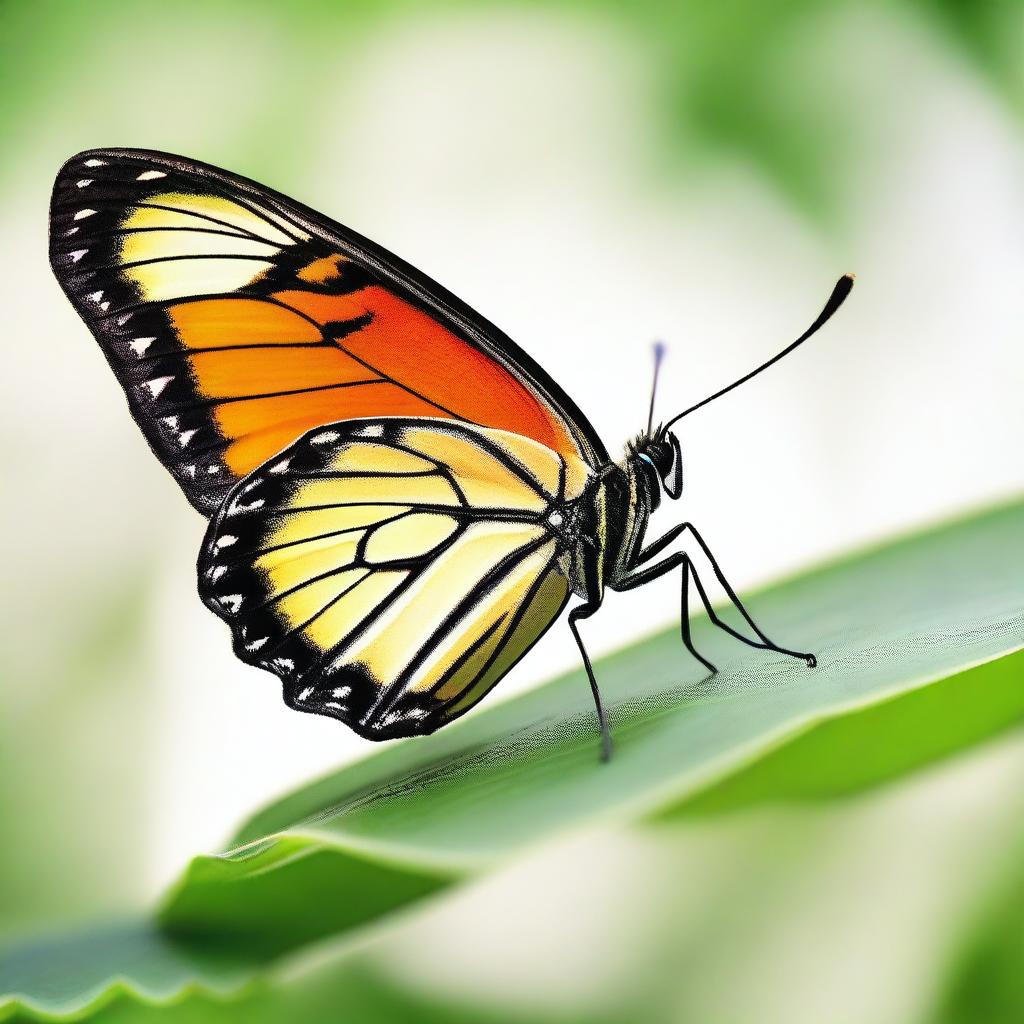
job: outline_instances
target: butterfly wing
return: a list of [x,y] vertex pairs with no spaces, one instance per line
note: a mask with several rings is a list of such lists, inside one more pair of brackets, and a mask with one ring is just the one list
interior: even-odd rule
[[238,657],[277,674],[283,680],[285,701],[295,709],[336,717],[372,740],[432,732],[476,703],[510,669],[557,617],[570,595],[569,560],[575,542],[568,527],[595,477],[583,460],[561,454],[520,435],[438,419],[381,418],[339,423],[313,430],[236,486],[211,524],[199,560],[200,592],[208,606],[231,625]]
[[595,431],[560,387],[504,334],[430,279],[363,237],[268,189],[214,168],[165,154],[127,150],[95,150],[73,157],[57,175],[51,209],[50,261],[61,285],[96,337],[126,393],[131,411],[157,454],[198,510],[212,516],[232,485],[312,427],[367,416],[436,416],[520,433],[567,457],[598,466],[608,457]]

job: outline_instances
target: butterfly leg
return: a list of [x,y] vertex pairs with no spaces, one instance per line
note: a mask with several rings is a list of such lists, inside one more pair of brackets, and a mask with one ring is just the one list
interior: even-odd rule
[[694,581],[711,621],[726,632],[750,646],[768,650],[802,660],[811,668],[816,667],[817,659],[813,654],[791,650],[776,644],[760,629],[743,604],[738,595],[726,578],[711,550],[697,529],[691,523],[686,523],[682,526],[690,533],[705,555],[718,581],[734,606],[739,612],[758,638],[760,643],[754,641],[735,630],[717,616],[713,609],[698,575],[694,570],[693,576]]
[[[690,558],[686,553],[677,553],[652,566],[637,570],[616,585],[615,590],[622,591],[634,589],[671,572],[677,568],[682,566],[681,603],[681,614],[680,621],[682,642],[691,655],[713,674],[717,673],[717,667],[697,651],[692,642],[689,612],[689,584],[691,575],[696,583],[697,577]],[[655,542],[660,551],[682,531],[677,529]],[[705,608],[711,613],[710,606],[704,598]]]
[[[675,527],[640,551],[636,557],[634,564],[639,566],[660,552],[673,540],[685,533],[689,533],[696,542],[710,565],[715,576],[732,603],[759,639],[753,640],[739,632],[719,617],[715,611],[691,559],[687,556],[675,564],[685,564],[688,570],[683,582],[684,608],[686,600],[687,576],[691,575],[710,620],[725,632],[749,646],[772,651],[802,660],[810,667],[816,667],[817,661],[813,654],[791,650],[780,646],[770,639],[757,625],[728,581],[706,542],[693,524],[686,522]],[[639,577],[645,582],[675,567],[668,564],[673,556],[653,566],[636,572],[617,583],[615,589],[628,589],[641,584],[631,582]],[[698,656],[705,665],[710,664]],[[687,644],[688,649],[693,653],[691,645]],[[655,574],[651,570],[661,570]]]
[[572,609],[568,617],[569,625],[581,654],[593,696],[601,737],[601,759],[604,763],[610,760],[612,752],[612,740],[603,703],[595,673],[578,627],[579,621],[590,617],[600,608],[602,601],[602,587],[597,559],[588,557],[584,561],[586,589],[588,596],[584,603]]

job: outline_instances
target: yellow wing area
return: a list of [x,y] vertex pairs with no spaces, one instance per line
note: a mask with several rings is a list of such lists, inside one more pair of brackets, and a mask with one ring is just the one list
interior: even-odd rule
[[332,424],[312,431],[243,480],[228,497],[209,530],[200,559],[200,590],[206,604],[231,625],[240,658],[280,675],[289,706],[339,719],[374,740],[431,732],[474,705],[509,671],[562,611],[572,588],[565,571],[577,539],[563,532],[595,478],[585,464],[519,435],[437,419],[382,418]]

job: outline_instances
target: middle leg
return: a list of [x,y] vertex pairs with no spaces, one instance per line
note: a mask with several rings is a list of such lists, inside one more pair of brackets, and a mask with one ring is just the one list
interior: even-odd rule
[[[675,554],[652,566],[638,570],[619,583],[615,589],[622,591],[634,589],[671,572],[678,567],[682,568],[681,583],[681,610],[680,625],[682,642],[689,653],[705,667],[712,674],[718,673],[717,667],[697,651],[692,641],[689,613],[689,583],[692,574],[695,583],[697,579],[690,556],[683,552]],[[710,613],[710,608],[702,589],[698,588],[706,609]]]

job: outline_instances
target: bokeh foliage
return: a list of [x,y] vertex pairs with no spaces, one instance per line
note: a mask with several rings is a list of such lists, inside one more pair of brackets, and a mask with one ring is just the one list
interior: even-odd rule
[[[857,10],[896,12],[960,50],[1015,109],[1024,104],[1024,74],[1019,57],[1022,12],[1016,0],[872,0],[858,4],[833,0],[727,0],[721,3],[608,0],[583,4],[576,0],[558,0],[537,6],[601,18],[637,39],[650,61],[667,155],[675,154],[675,174],[705,154],[735,156],[751,165],[824,226],[841,224],[845,166],[858,141],[848,112],[837,108],[815,77],[815,31],[832,17]],[[269,25],[282,52],[298,56],[251,124],[237,124],[230,156],[265,177],[297,158],[275,140],[303,134],[299,126],[315,131],[312,107],[304,101],[320,87],[320,58],[353,55],[372,32],[403,17],[424,17],[434,13],[530,9],[525,0],[433,0],[426,4],[400,0],[377,0],[368,4],[344,0],[297,0],[284,8],[273,0],[218,0],[217,15],[237,21],[240,40],[257,25]],[[0,42],[0,60],[13,87],[0,91],[0,126],[10,147],[16,147],[41,111],[68,100],[94,60],[103,59],[102,40],[117,37],[128,17],[143,27],[162,6],[154,0],[97,5],[81,0],[40,0],[34,4],[8,0],[3,9],[4,32]],[[175,17],[201,27],[210,5],[195,0],[175,4]]]
[[[581,680],[572,676],[455,729],[429,758],[449,758],[441,772],[413,746],[397,749],[302,790],[255,816],[237,838],[250,843],[269,832],[286,834],[230,857],[198,857],[162,908],[162,921],[180,940],[142,919],[14,950],[0,971],[10,991],[28,986],[53,1014],[116,1021],[324,1020],[343,1005],[355,1020],[516,1020],[518,1015],[407,991],[371,961],[343,948],[296,972],[277,960],[285,952],[301,959],[307,942],[345,931],[360,935],[380,917],[419,903],[519,852],[516,841],[544,839],[557,829],[637,808],[676,828],[790,800],[823,806],[907,774],[1009,730],[1020,721],[1021,655],[1003,641],[988,649],[991,622],[949,577],[940,585],[921,565],[944,566],[949,549],[924,539],[928,556],[890,572],[912,588],[881,598],[919,612],[917,662],[896,661],[892,678],[876,679],[861,708],[843,687],[805,692],[829,700],[781,709],[772,687],[716,691],[696,682],[670,693],[666,679],[679,676],[676,639],[667,633],[610,659],[601,668],[617,698],[621,755],[610,776],[592,765],[591,721],[580,708]],[[776,189],[823,234],[842,234],[845,178],[862,141],[850,112],[819,84],[815,42],[821,25],[841,32],[844,15],[878,12],[897,17],[950,51],[1019,114],[1024,96],[1021,3],[1000,0],[870,0],[866,3],[734,0],[719,4],[559,0],[535,8],[600,19],[636,41],[650,66],[666,181],[713,171],[719,160],[739,160]],[[36,667],[14,656],[3,663],[4,685],[32,695],[36,704],[0,723],[0,818],[7,838],[0,867],[0,930],[11,933],[54,915],[69,918],[130,905],[137,891],[130,866],[143,844],[123,824],[145,800],[145,779],[132,763],[116,763],[91,732],[91,722],[123,716],[143,748],[151,722],[132,671],[142,658],[145,612],[153,597],[152,566],[136,565],[95,596],[95,577],[64,581],[76,603],[49,605],[45,613],[69,624]],[[127,92],[146,57],[119,52],[130,26],[137,47],[159,46],[169,7],[154,0],[99,5],[79,0],[6,1],[0,8],[0,124],[6,141],[0,188],[21,178],[23,160],[50,123],[60,125],[62,154],[96,144],[161,145],[161,110],[123,137],[97,139],[75,102],[100,71]],[[301,168],[303,153],[279,142],[316,133],[324,59],[343,60],[392,23],[436,14],[529,9],[531,4],[455,0],[408,2],[181,0],[172,16],[200,31],[210,16],[235,23],[243,51],[255,29],[270,33],[283,60],[270,89],[197,154],[270,181]],[[1008,868],[967,930],[935,1007],[937,1024],[1024,1017],[1020,956],[1021,878]],[[1012,542],[1022,534],[1018,508],[995,511],[956,566],[974,566],[975,596],[1020,607]],[[824,579],[812,574],[761,596],[759,609],[784,632],[810,619],[825,633],[847,627],[848,594],[815,605]],[[831,641],[863,644],[881,607],[873,597],[861,603],[863,636]],[[728,663],[726,679],[758,683],[748,659]],[[774,664],[783,691],[804,686],[795,673]],[[957,646],[963,621],[975,622],[974,649]],[[498,736],[513,736],[506,767],[494,755]],[[481,807],[493,809],[487,828],[469,829]],[[652,701],[629,689],[642,677]],[[876,633],[875,661],[889,651]],[[930,631],[942,622],[949,632],[941,642]],[[118,81],[118,56],[133,57]],[[0,1017],[24,1012],[10,1003]],[[728,731],[745,720],[753,731]]]

